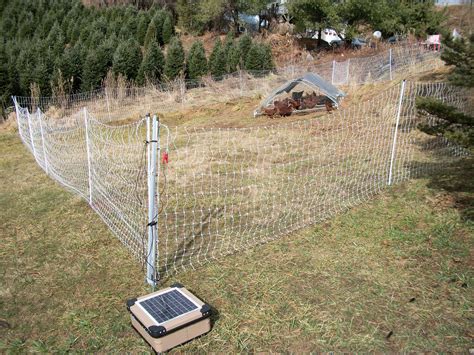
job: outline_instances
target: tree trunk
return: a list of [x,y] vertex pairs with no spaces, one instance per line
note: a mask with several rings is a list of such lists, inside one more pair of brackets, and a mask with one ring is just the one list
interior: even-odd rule
[[322,40],[321,36],[322,38],[322,27],[319,27],[318,33],[318,37],[317,46],[318,48],[321,47]]

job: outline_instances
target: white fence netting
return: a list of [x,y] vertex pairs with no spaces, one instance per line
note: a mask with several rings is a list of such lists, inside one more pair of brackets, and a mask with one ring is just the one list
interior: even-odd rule
[[[163,160],[159,166],[158,207],[157,274],[164,275],[277,238],[330,217],[369,198],[391,183],[397,183],[424,174],[438,165],[446,164],[468,153],[441,137],[430,137],[415,128],[425,118],[417,114],[414,99],[418,96],[435,97],[471,115],[470,95],[460,89],[443,83],[407,83],[402,95],[401,84],[382,92],[374,98],[325,116],[278,125],[237,129],[194,129],[176,128],[168,139],[162,132],[161,142],[162,152],[168,152],[169,162]],[[65,108],[50,104],[42,105],[38,99],[15,98],[20,137],[46,173],[84,198],[137,259],[145,265],[147,258],[147,198],[146,121],[142,118],[124,126],[105,122],[110,113],[126,112],[130,101],[143,100],[137,93],[122,97],[120,104],[110,97],[109,107],[101,111],[99,107],[104,101],[80,101]],[[237,78],[237,90],[245,92],[240,85],[243,81]],[[53,118],[59,112],[68,115],[62,119]],[[436,123],[436,118],[428,116],[428,122]]]
[[163,112],[176,110],[177,107],[200,107],[215,102],[222,102],[242,97],[266,96],[274,89],[289,80],[303,75],[307,72],[314,72],[327,81],[339,86],[359,85],[390,80],[400,76],[405,77],[409,74],[422,72],[434,69],[443,65],[440,59],[440,52],[429,50],[418,44],[409,44],[401,46],[395,46],[372,56],[316,64],[307,61],[277,69],[271,72],[247,72],[241,71],[227,75],[217,80],[213,78],[205,78],[199,81],[179,80],[169,83],[161,83],[145,87],[123,86],[105,88],[91,92],[55,97],[17,97],[20,106],[34,112],[38,107],[51,118],[64,118],[75,114],[85,106],[89,113],[97,120],[105,122],[143,117],[147,112]]

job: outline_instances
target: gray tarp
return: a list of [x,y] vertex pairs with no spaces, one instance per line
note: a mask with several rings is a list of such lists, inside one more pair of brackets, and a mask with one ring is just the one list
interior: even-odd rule
[[313,73],[307,73],[302,77],[291,80],[286,83],[275,90],[263,101],[261,103],[255,112],[255,113],[259,113],[260,109],[269,105],[273,101],[275,97],[283,93],[288,93],[294,89],[297,85],[301,83],[318,90],[332,101],[333,101],[336,107],[340,98],[345,96],[346,94],[331,84],[326,81],[318,75]]

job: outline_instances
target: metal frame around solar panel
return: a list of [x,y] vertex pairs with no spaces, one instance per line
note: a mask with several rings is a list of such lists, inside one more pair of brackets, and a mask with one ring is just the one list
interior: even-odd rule
[[[184,316],[196,310],[200,310],[201,306],[199,305],[189,297],[185,294],[178,288],[173,288],[171,289],[159,294],[149,295],[151,296],[138,300],[137,304],[144,313],[151,319],[156,322],[157,325],[161,325],[167,322]],[[162,297],[167,294],[177,292],[180,296],[184,298],[194,305],[194,309],[182,309],[183,312],[180,313],[181,309],[171,309],[178,314],[174,317],[166,319],[160,322],[157,318],[148,311],[142,304],[148,300]],[[169,303],[165,303],[162,304],[169,306]],[[156,305],[155,306],[156,309]]]

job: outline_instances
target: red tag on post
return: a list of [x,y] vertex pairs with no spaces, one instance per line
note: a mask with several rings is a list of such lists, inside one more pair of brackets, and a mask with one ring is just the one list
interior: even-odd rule
[[169,160],[168,155],[167,151],[166,153],[165,151],[162,156],[162,162],[163,164],[167,164]]

